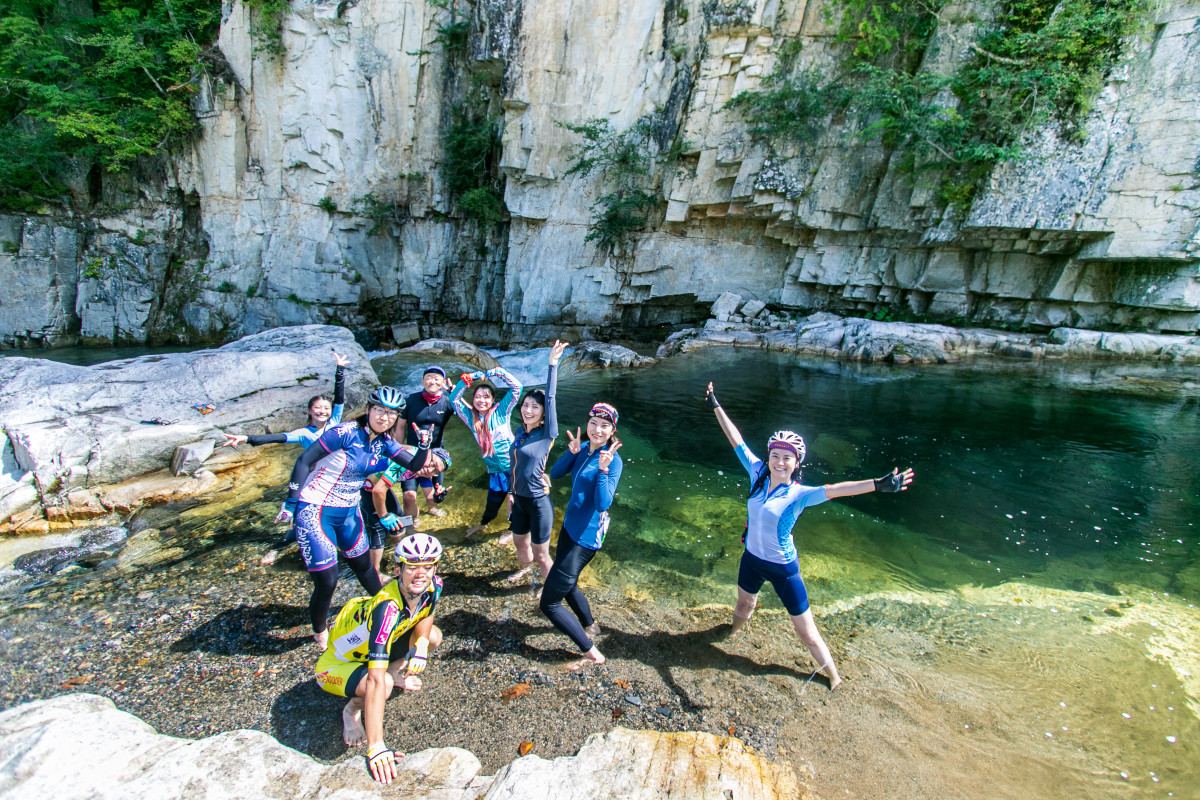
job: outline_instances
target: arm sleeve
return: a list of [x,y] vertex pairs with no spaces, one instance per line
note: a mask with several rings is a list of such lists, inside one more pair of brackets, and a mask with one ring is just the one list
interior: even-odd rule
[[392,439],[386,456],[394,463],[415,473],[424,466],[429,454],[430,449],[417,449],[415,454],[410,452]]
[[286,443],[290,434],[281,433],[277,434],[247,435],[247,442],[253,446],[258,446],[273,443]]
[[390,600],[379,604],[373,611],[369,627],[368,669],[386,669],[389,665],[389,646],[392,632],[395,628],[400,616],[398,603]]
[[735,448],[735,452],[742,465],[752,480],[756,478],[754,465],[761,462],[748,447],[744,442],[743,444]]
[[623,462],[618,454],[610,465],[608,473],[598,472],[594,497],[594,503],[598,511],[606,511],[611,506],[615,496],[618,483],[623,470]]
[[335,407],[337,406],[343,406],[345,402],[345,367],[339,366],[335,370],[333,403]]
[[558,479],[563,477],[570,473],[573,467],[576,456],[583,453],[576,454],[567,449],[556,461],[551,468],[550,473],[551,478]]
[[313,466],[331,451],[327,449],[326,438],[333,431],[329,431],[316,441],[320,446],[312,446],[306,449],[297,460],[292,472],[289,482],[288,500],[298,499],[300,491],[304,485]]
[[550,365],[548,369],[546,389],[546,404],[545,413],[547,437],[552,440],[558,436],[558,424],[556,410],[556,401],[555,397],[557,377],[557,365]]
[[471,416],[471,409],[465,398],[466,383],[460,379],[455,385],[450,395],[451,404],[455,414],[469,428],[473,428]]
[[486,373],[485,377],[494,377],[509,388],[511,392],[497,405],[497,412],[505,421],[509,418],[519,399],[523,388],[522,384],[510,373],[502,367],[496,367]]

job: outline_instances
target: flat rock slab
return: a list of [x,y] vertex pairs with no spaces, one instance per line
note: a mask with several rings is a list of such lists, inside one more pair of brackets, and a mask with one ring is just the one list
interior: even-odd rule
[[375,798],[446,800],[476,800],[488,784],[479,780],[480,762],[469,752],[456,747],[427,750],[400,760],[400,778],[388,787],[372,781],[360,758],[328,766],[281,744],[265,733],[245,729],[198,740],[188,740],[162,735],[136,717],[116,709],[110,700],[91,694],[73,694],[19,706],[0,715],[0,798],[57,800],[66,798],[179,800],[202,797],[212,800],[256,800],[263,797],[284,800],[368,800]]
[[[306,403],[312,395],[332,393],[335,366],[333,351],[350,357],[346,378],[347,407],[360,407],[377,380],[365,353],[347,329],[333,326],[313,325],[269,330],[211,350],[140,357],[87,366],[75,366],[47,360],[10,357],[0,360],[0,423],[8,434],[3,443],[7,477],[0,481],[0,509],[10,515],[19,510],[3,500],[33,478],[42,495],[105,486],[167,468],[177,447],[219,437],[219,430],[254,433],[284,431],[304,424]],[[212,404],[213,412],[202,415],[193,405]],[[156,418],[171,424],[143,424]]]
[[499,362],[492,356],[475,345],[465,341],[450,339],[427,339],[402,350],[407,353],[426,353],[432,356],[449,356],[457,360],[465,361],[485,371],[499,366]]
[[590,737],[576,756],[548,760],[532,755],[514,760],[492,778],[480,775],[480,760],[462,748],[431,748],[399,759],[400,778],[388,787],[372,781],[361,759],[352,758],[334,765],[323,764],[258,731],[237,730],[194,741],[163,735],[136,717],[117,709],[109,699],[89,694],[71,694],[17,706],[0,714],[0,798],[55,800],[85,797],[97,800],[138,797],[172,800],[199,797],[215,800],[274,798],[292,800],[396,798],[434,800],[582,800],[617,797],[627,800],[670,798],[706,800],[734,797],[740,800],[799,800],[812,797],[790,767],[763,760],[737,739],[696,732],[662,733],[619,728]]

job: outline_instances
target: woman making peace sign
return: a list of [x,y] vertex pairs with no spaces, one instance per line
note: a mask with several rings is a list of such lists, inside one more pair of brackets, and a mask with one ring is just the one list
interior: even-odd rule
[[[555,626],[572,638],[585,657],[574,669],[586,663],[604,663],[605,659],[589,637],[599,634],[586,599],[577,586],[579,575],[602,545],[609,523],[608,509],[612,504],[623,467],[622,460],[616,451],[622,446],[616,436],[618,411],[607,403],[596,403],[589,413],[585,441],[578,428],[574,434],[568,431],[568,449],[551,468],[551,477],[557,479],[570,474],[572,478],[571,494],[558,540],[555,560],[546,579],[540,603],[541,610]],[[569,613],[560,605],[565,598],[573,614]]]

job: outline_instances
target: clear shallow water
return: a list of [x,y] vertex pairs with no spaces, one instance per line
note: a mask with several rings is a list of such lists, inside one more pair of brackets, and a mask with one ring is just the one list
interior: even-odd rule
[[[1100,392],[1077,375],[1092,368],[987,365],[919,369],[833,364],[768,353],[715,349],[671,359],[649,369],[565,374],[559,385],[560,427],[583,425],[589,404],[603,398],[620,409],[626,468],[610,534],[597,567],[607,582],[627,583],[627,591],[680,603],[727,602],[735,584],[748,480],[701,398],[706,380],[713,380],[727,412],[760,455],[771,432],[790,427],[805,436],[809,454],[802,480],[811,484],[875,477],[895,466],[912,466],[918,475],[912,490],[902,495],[867,495],[806,510],[795,530],[803,573],[818,604],[881,591],[988,586],[1016,580],[1054,588],[1110,593],[1138,587],[1200,600],[1200,457],[1200,407],[1193,392],[1155,397]],[[463,426],[452,425],[450,443],[456,455],[456,483],[471,484],[483,475]],[[376,360],[381,379],[415,386],[423,363],[405,355]],[[546,350],[502,356],[502,362],[526,379],[541,379]],[[555,504],[561,508],[565,490],[559,486]]]

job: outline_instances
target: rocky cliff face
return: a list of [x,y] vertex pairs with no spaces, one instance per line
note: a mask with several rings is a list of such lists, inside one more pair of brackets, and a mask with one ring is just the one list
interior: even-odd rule
[[[964,214],[949,213],[929,184],[903,173],[893,152],[879,144],[848,144],[843,122],[831,123],[805,152],[782,156],[751,140],[744,119],[724,104],[773,70],[783,41],[799,42],[803,67],[829,71],[846,58],[849,45],[836,40],[824,0],[667,0],[639,3],[599,0],[582,10],[548,0],[481,0],[465,16],[422,0],[294,0],[282,24],[283,57],[256,54],[251,12],[240,2],[227,4],[218,47],[226,63],[196,95],[200,131],[192,149],[105,182],[90,214],[0,218],[0,275],[9,289],[0,308],[0,338],[5,346],[85,342],[222,339],[283,325],[331,321],[384,336],[392,323],[410,319],[492,340],[539,335],[539,326],[573,326],[599,334],[703,319],[711,302],[725,290],[781,307],[860,313],[895,306],[934,319],[1051,327],[1061,325],[1194,332],[1200,324],[1200,3],[1164,0],[1155,6],[1144,36],[1133,37],[1086,119],[1082,140],[1038,132],[1029,158],[996,168]],[[607,189],[597,176],[568,175],[577,135],[561,126],[597,118],[619,132],[647,119],[659,144],[683,143],[680,159],[654,173],[653,188],[661,201],[646,228],[613,252],[587,240],[595,200]],[[507,219],[494,223],[465,220],[445,189],[443,133],[456,110],[467,108],[501,122],[492,178],[503,181]],[[921,69],[945,72],[971,55],[965,45],[988,6],[961,4],[944,10]],[[469,22],[465,43],[446,36],[447,25]]]

